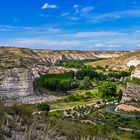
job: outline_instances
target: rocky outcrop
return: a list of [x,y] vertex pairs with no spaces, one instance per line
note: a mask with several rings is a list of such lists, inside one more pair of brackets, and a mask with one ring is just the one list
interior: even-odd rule
[[117,112],[126,112],[130,113],[135,112],[140,112],[140,108],[139,107],[135,107],[135,106],[128,104],[130,105],[126,104],[121,104],[119,105],[115,108],[116,113]]
[[134,103],[135,101],[138,102],[140,101],[140,85],[131,83],[128,83],[127,86],[128,87],[124,90],[122,99],[121,102],[123,103],[128,102],[132,103],[130,102]]
[[131,66],[135,66],[135,67],[139,65],[140,64],[140,60],[138,59],[131,59],[133,60],[129,60],[127,63],[127,66],[130,67]]
[[2,69],[0,72],[0,96],[12,97],[25,96],[32,95],[34,93],[33,90],[33,80],[32,75],[29,69],[25,68],[14,68],[12,69]]
[[132,77],[139,78],[140,78],[140,67],[138,66],[132,73],[131,77],[134,78]]

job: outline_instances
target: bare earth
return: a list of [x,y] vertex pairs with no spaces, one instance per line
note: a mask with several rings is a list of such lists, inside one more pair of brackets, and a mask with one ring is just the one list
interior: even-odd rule
[[121,104],[117,106],[115,110],[116,111],[118,112],[119,111],[132,112],[140,112],[140,108],[130,105],[125,104]]

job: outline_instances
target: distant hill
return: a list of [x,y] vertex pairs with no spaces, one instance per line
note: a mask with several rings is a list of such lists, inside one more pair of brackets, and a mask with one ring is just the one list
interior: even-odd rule
[[8,68],[13,67],[19,67],[23,66],[27,67],[31,67],[35,64],[51,65],[60,60],[81,60],[86,59],[103,58],[114,58],[122,55],[127,53],[128,52],[118,51],[87,51],[69,50],[33,50],[26,48],[8,47],[0,47],[0,67]]
[[133,51],[125,53],[124,55],[120,55],[119,57],[111,58],[111,59],[109,58],[105,60],[103,60],[96,62],[91,62],[87,64],[94,66],[92,67],[94,67],[98,65],[106,66],[104,65],[106,65],[113,69],[126,69],[130,67],[131,66],[140,67],[139,64],[140,66],[140,50],[136,50],[138,51]]

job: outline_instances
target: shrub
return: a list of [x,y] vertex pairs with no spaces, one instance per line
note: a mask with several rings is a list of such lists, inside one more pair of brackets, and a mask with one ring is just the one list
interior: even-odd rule
[[50,106],[46,103],[40,103],[42,104],[37,104],[37,108],[39,111],[43,111],[48,112],[50,111]]
[[136,84],[140,84],[140,78],[137,78],[133,77],[131,81],[132,83]]

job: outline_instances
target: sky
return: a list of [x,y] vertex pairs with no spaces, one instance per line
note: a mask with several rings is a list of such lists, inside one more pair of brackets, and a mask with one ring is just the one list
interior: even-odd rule
[[66,50],[131,50],[140,49],[140,0],[0,0],[0,45],[7,46],[11,46],[24,47],[34,49],[43,49]]

